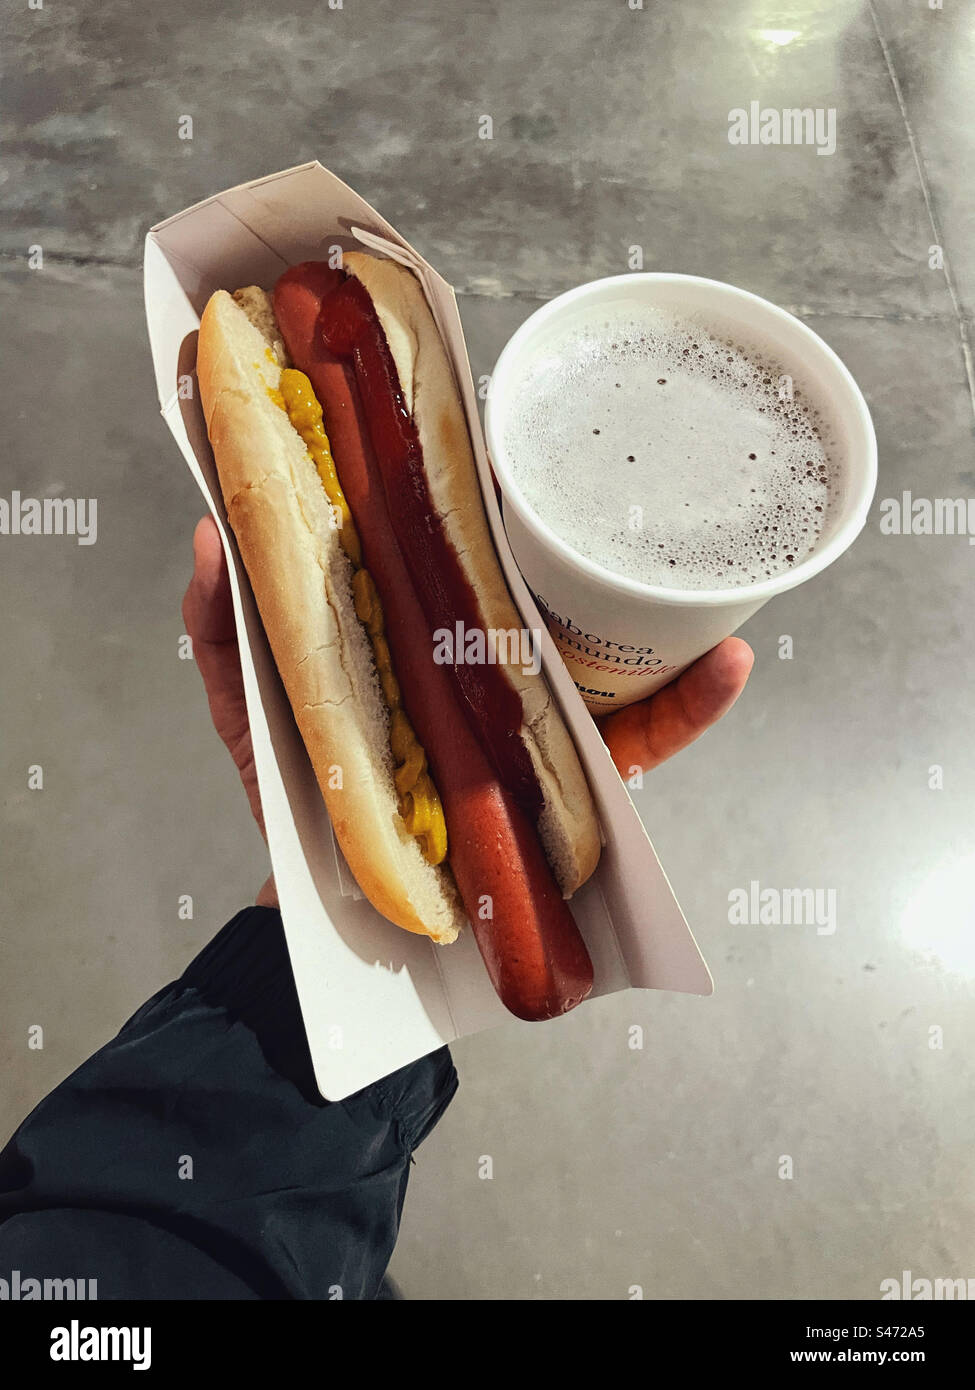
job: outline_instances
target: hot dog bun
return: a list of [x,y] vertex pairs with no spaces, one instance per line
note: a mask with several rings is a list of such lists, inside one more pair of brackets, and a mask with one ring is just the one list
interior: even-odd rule
[[[350,563],[340,545],[335,516],[303,442],[271,395],[288,360],[267,293],[252,287],[231,296],[221,290],[210,299],[201,323],[197,363],[202,402],[230,522],[238,541],[270,644],[339,840],[351,870],[370,901],[394,923],[442,942],[452,941],[466,919],[449,868],[431,866],[401,822],[388,747],[388,721],[367,637],[353,609]],[[349,252],[344,267],[359,278],[372,298],[421,440],[430,494],[478,601],[484,628],[520,629],[523,624],[507,590],[487,524],[464,414],[443,344],[417,279],[393,262]],[[537,829],[559,888],[567,898],[593,871],[600,851],[598,823],[578,756],[542,677],[524,673],[516,655],[504,672],[519,696],[524,717],[521,732],[545,802]]]
[[[466,421],[447,354],[418,280],[398,263],[350,251],[342,257],[345,269],[360,279],[371,297],[392,354],[406,403],[411,410],[422,441],[425,471],[431,496],[479,604],[485,629],[520,629],[523,624],[503,577],[487,521]],[[572,741],[543,677],[524,670],[517,658],[505,663],[506,674],[522,700],[523,722],[521,730],[545,803],[538,827],[544,849],[563,894],[568,898],[593,873],[600,854],[599,828],[589,789]]]
[[277,388],[286,359],[266,294],[250,288],[240,296],[247,312],[224,290],[212,295],[201,319],[197,365],[201,399],[229,519],[249,576],[268,639],[342,851],[359,886],[378,911],[399,926],[443,943],[453,941],[467,920],[448,869],[426,863],[417,840],[406,831],[399,813],[389,750],[388,719],[366,632],[354,612],[350,562],[341,548],[335,517],[303,441],[268,393]]

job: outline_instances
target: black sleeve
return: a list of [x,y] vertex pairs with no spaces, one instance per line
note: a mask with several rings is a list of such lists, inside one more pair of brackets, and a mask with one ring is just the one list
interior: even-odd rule
[[446,1046],[340,1102],[326,1102],[317,1093],[279,914],[268,908],[248,908],[229,922],[181,975],[142,1006],[117,1035],[38,1105],[0,1154],[0,1267],[21,1277],[97,1279],[97,1299],[318,1299],[376,1298],[396,1239],[413,1150],[430,1132],[458,1088],[456,1073]]

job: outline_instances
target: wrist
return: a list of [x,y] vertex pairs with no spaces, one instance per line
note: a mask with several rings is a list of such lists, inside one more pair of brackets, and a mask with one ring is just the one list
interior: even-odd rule
[[274,878],[271,874],[262,886],[257,895],[256,900],[256,905],[260,907],[279,908],[279,903]]

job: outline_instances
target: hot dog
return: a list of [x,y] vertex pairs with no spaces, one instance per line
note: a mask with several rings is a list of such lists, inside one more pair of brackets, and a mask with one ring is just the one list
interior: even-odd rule
[[469,918],[494,987],[510,1012],[529,1020],[553,1017],[580,1002],[592,989],[592,964],[565,900],[592,872],[599,854],[598,824],[578,758],[543,681],[510,646],[479,662],[444,660],[443,635],[516,631],[521,627],[490,540],[464,417],[446,354],[418,283],[408,271],[389,261],[349,252],[342,270],[309,262],[285,272],[270,295],[254,288],[212,296],[201,322],[198,363],[202,402],[227,508],[276,662],[344,853],[366,896],[393,922],[446,944]]

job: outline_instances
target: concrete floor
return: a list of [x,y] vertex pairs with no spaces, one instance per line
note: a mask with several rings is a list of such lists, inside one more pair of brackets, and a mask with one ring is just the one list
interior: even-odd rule
[[[488,372],[508,335],[541,301],[583,280],[626,270],[628,247],[642,245],[645,266],[728,279],[797,311],[840,353],[864,388],[878,429],[882,498],[975,496],[972,393],[965,352],[975,308],[972,93],[975,17],[971,0],[768,4],[710,0],[694,5],[495,0],[347,0],[340,11],[316,3],[137,7],[106,0],[96,7],[54,4],[9,18],[6,97],[9,121],[2,315],[11,332],[4,373],[8,443],[2,489],[99,497],[99,543],[2,537],[2,1046],[4,1132],[182,965],[264,879],[266,859],[229,761],[211,729],[196,670],[176,655],[198,493],[157,415],[141,304],[141,241],[150,223],[232,183],[317,157],[360,190],[457,286],[475,374]],[[829,573],[769,605],[743,629],[758,657],[748,693],[718,729],[647,780],[639,805],[718,982],[713,1000],[633,993],[601,1000],[525,1040],[516,1025],[455,1044],[461,1091],[417,1159],[392,1271],[409,1299],[465,1299],[654,1297],[878,1298],[883,1278],[974,1276],[972,824],[975,792],[970,696],[975,668],[971,592],[975,552],[962,537],[881,535],[878,508],[860,541]],[[727,112],[750,103],[837,108],[837,151],[729,145]],[[728,925],[728,891],[757,879],[763,886],[836,888],[838,929]],[[44,792],[26,790],[26,767],[43,764]],[[46,1026],[43,1052],[24,1045],[32,1023]],[[494,1181],[478,1180],[479,1155],[494,1156]],[[43,246],[43,271],[27,270],[28,246]],[[642,1052],[626,1046],[632,1023],[646,1030]],[[930,246],[943,246],[948,269],[929,269]],[[794,637],[794,660],[778,659],[780,634]],[[193,921],[176,917],[182,893],[194,897]],[[494,140],[476,138],[481,115],[493,116]],[[178,140],[177,120],[190,113],[195,137]]]

